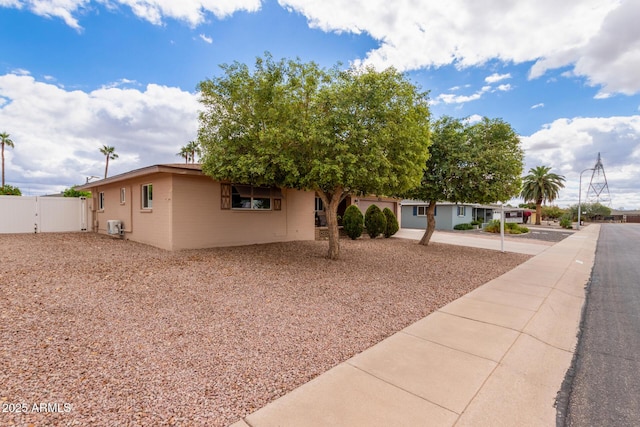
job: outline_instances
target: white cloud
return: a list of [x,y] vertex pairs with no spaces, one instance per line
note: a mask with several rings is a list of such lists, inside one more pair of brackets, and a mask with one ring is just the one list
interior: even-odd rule
[[114,82],[112,82],[102,86],[103,89],[105,89],[121,87],[128,85],[138,85],[137,81],[124,78],[122,78]]
[[[598,153],[602,154],[602,159],[614,208],[621,206],[628,208],[640,209],[640,193],[638,185],[640,181],[640,116],[586,118],[559,119],[530,136],[522,137],[526,158],[525,172],[533,167],[542,165],[551,166],[555,172],[563,175],[567,178],[566,187],[562,192],[557,204],[568,205],[577,203],[579,175],[580,172],[595,165]],[[586,172],[583,176],[583,191],[585,191],[590,175]]]
[[[197,95],[175,88],[151,84],[142,90],[107,86],[90,92],[68,91],[50,83],[37,81],[31,76],[9,74],[0,76],[0,99],[9,99],[8,103],[0,104],[0,123],[10,124],[4,131],[10,133],[16,147],[6,153],[6,178],[9,184],[19,186],[24,192],[37,194],[56,191],[84,181],[86,176],[101,175],[104,167],[104,158],[98,149],[103,145],[115,146],[120,158],[110,164],[110,175],[153,164],[178,162],[177,152],[180,146],[197,136],[199,105]],[[46,104],[40,101],[47,98]]]
[[347,2],[339,0],[278,0],[281,5],[301,13],[307,18],[311,27],[330,32],[366,33],[379,42],[379,47],[368,52],[360,61],[382,68],[392,65],[402,71],[453,64],[460,68],[482,65],[491,60],[518,63],[536,61],[530,72],[530,78],[540,77],[551,69],[573,66],[573,74],[586,77],[590,84],[603,86],[604,93],[637,93],[640,89],[640,74],[635,71],[640,68],[640,27],[635,22],[640,14],[640,3],[636,0],[589,0],[561,2],[551,0],[497,1],[490,4],[473,0],[459,0],[418,2],[414,0],[354,0]]
[[483,116],[477,114],[473,114],[475,115],[472,115],[467,118],[466,117],[466,122],[470,124],[477,123],[483,120]]
[[[510,84],[497,85],[496,89],[489,85],[483,86],[481,89],[470,95],[459,95],[451,93],[445,93],[438,95],[435,99],[431,101],[431,105],[436,105],[441,103],[448,104],[462,104],[481,99],[484,94],[499,91],[508,91],[512,89]],[[456,87],[449,89],[452,91],[457,91],[460,87]]]
[[[165,17],[185,22],[194,27],[205,22],[206,13],[211,13],[219,18],[227,17],[238,11],[245,11],[254,12],[260,9],[261,0],[190,0],[186,1],[166,0],[94,0],[110,9],[115,9],[119,6],[128,6],[135,15],[156,25],[161,25]],[[78,30],[82,29],[75,15],[90,8],[91,0],[0,0],[0,6],[18,8],[25,8],[40,16],[61,18],[69,26]]]
[[19,68],[11,71],[12,74],[21,75],[29,75],[31,74],[30,71],[23,69]]
[[511,78],[511,74],[510,73],[502,74],[495,73],[485,78],[485,82],[488,83],[495,83],[499,81]]
[[213,40],[212,38],[207,36],[204,34],[200,34],[199,37],[204,41],[209,44],[212,44]]
[[535,109],[542,108],[546,105],[543,103],[539,103],[537,104],[536,104],[532,106],[531,105],[531,109]]

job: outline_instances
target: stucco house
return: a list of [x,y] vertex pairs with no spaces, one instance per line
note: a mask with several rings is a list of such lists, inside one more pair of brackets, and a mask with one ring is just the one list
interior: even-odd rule
[[88,190],[92,191],[90,230],[107,235],[109,221],[119,221],[119,231],[124,238],[169,250],[191,249],[301,240],[315,240],[314,214],[314,192],[272,187],[262,187],[215,181],[203,173],[199,164],[165,164],[146,167],[80,186],[78,190]]
[[[448,202],[437,202],[435,211],[436,230],[453,230],[456,224],[470,223],[479,218],[483,223],[491,221],[493,218],[494,207],[475,204],[461,203],[457,204]],[[426,217],[428,202],[415,200],[403,200],[401,203],[401,219],[400,223],[402,228],[421,229],[426,229]]]

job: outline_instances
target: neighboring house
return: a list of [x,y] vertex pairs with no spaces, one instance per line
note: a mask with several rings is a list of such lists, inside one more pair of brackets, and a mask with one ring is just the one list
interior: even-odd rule
[[[474,219],[479,219],[483,222],[489,222],[493,217],[495,207],[475,204],[462,203],[458,204],[447,202],[440,202],[436,204],[435,212],[436,226],[436,230],[453,230],[456,224],[471,223]],[[412,200],[403,200],[401,203],[401,223],[401,228],[426,229],[427,224],[426,217],[428,202]]]
[[106,234],[109,220],[119,220],[124,238],[169,250],[189,249],[314,239],[313,205],[314,193],[292,189],[281,189],[273,187],[261,187],[214,181],[203,173],[199,164],[168,164],[150,166],[79,186],[77,190],[90,190],[92,194],[92,215],[90,230]]
[[610,216],[603,218],[604,221],[620,222],[631,223],[640,223],[640,210],[617,210],[613,209]]

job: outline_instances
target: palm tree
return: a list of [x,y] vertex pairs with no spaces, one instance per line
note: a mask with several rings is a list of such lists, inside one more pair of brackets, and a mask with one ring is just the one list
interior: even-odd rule
[[198,142],[194,141],[190,141],[185,147],[190,153],[191,159],[191,163],[195,163],[195,161],[196,155],[200,156],[201,154],[201,149]]
[[0,133],[0,143],[2,155],[1,154],[2,168],[2,184],[1,188],[5,186],[5,160],[4,153],[5,145],[14,148],[14,144],[12,140],[11,141],[10,136],[7,132],[4,132]]
[[118,154],[115,153],[115,149],[116,148],[104,145],[103,146],[100,150],[101,153],[106,156],[106,162],[104,178],[106,179],[107,177],[109,162],[110,159],[113,160],[118,158]]
[[529,170],[529,174],[523,177],[523,186],[520,195],[526,202],[533,201],[536,205],[536,225],[541,225],[541,206],[544,201],[552,202],[558,197],[560,189],[564,187],[565,177],[554,173],[549,173],[552,167],[544,166],[538,166]]
[[180,150],[176,155],[184,158],[185,160],[185,164],[189,163],[189,162],[191,158],[191,152],[188,146],[182,146]]

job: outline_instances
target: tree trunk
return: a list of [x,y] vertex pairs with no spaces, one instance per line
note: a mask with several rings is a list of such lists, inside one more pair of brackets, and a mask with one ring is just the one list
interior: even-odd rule
[[542,202],[538,202],[537,204],[536,202],[536,220],[535,225],[541,225],[541,206]]
[[422,238],[418,244],[428,246],[436,225],[435,215],[436,201],[431,199],[427,208],[427,213],[426,217],[427,225],[425,232]]
[[328,230],[329,242],[328,259],[335,260],[339,259],[340,250],[339,239],[339,233],[337,213],[338,207],[341,202],[347,194],[340,187],[331,193],[319,191],[317,191],[318,194],[323,201],[325,207],[325,211]]
[[107,177],[108,168],[109,160],[109,155],[107,155],[106,159],[105,174],[104,179],[108,178]]

